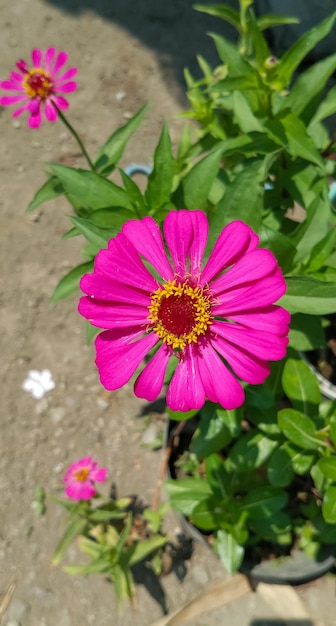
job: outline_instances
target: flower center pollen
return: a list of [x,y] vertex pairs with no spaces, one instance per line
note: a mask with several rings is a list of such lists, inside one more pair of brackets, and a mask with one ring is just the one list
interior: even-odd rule
[[212,323],[211,308],[211,297],[206,291],[198,286],[193,286],[187,281],[179,283],[176,279],[169,281],[154,292],[151,297],[151,301],[149,319],[154,326],[153,330],[160,338],[174,349],[182,349],[188,344],[197,342],[200,335],[204,335],[208,327]]
[[28,97],[32,99],[38,97],[44,100],[49,96],[52,91],[53,87],[53,83],[50,74],[41,68],[34,68],[25,74],[23,81],[23,86],[26,92]]
[[75,479],[79,482],[84,482],[87,480],[89,473],[89,469],[87,468],[82,468],[75,471],[74,474]]

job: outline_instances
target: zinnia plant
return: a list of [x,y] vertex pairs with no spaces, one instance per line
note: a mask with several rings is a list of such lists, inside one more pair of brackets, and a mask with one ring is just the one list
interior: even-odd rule
[[[102,384],[112,391],[127,383],[150,350],[161,344],[135,381],[135,394],[150,401],[157,398],[163,386],[167,366],[171,357],[177,358],[177,366],[167,392],[167,403],[172,411],[187,411],[201,408],[207,398],[229,410],[240,406],[244,400],[244,392],[236,377],[253,384],[262,383],[270,372],[266,361],[282,359],[286,353],[289,313],[274,304],[285,292],[286,286],[282,273],[273,254],[268,250],[257,248],[259,238],[244,222],[234,221],[223,229],[207,262],[202,266],[208,233],[208,220],[201,211],[170,211],[165,219],[163,227],[169,258],[166,252],[159,226],[151,217],[125,222],[120,234],[109,242],[108,248],[97,255],[93,274],[84,275],[80,284],[87,297],[80,300],[79,311],[94,325],[107,330],[96,338],[97,362]],[[142,259],[148,262],[160,280],[146,268]]]

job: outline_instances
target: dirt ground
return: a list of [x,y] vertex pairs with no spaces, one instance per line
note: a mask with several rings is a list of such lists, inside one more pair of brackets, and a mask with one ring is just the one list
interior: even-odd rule
[[[52,201],[30,215],[24,212],[36,190],[44,181],[44,164],[49,161],[80,165],[77,146],[62,123],[44,123],[38,131],[29,129],[23,116],[13,121],[9,107],[0,110],[1,258],[1,396],[0,467],[1,517],[0,532],[0,595],[15,574],[16,589],[3,623],[8,626],[77,626],[84,624],[103,626],[144,626],[161,617],[163,606],[174,609],[193,597],[210,583],[222,578],[222,570],[215,558],[198,545],[192,557],[193,568],[187,561],[184,583],[179,582],[177,570],[162,582],[163,590],[151,585],[152,596],[146,588],[146,581],[139,585],[137,611],[127,608],[123,616],[117,616],[113,588],[101,577],[71,578],[59,568],[51,568],[50,560],[61,530],[64,517],[63,511],[49,502],[45,516],[37,516],[36,487],[42,485],[48,492],[61,493],[64,470],[78,458],[91,455],[108,468],[110,481],[116,482],[120,495],[135,493],[150,501],[154,491],[162,455],[143,445],[152,435],[152,425],[159,429],[165,424],[158,416],[150,425],[142,416],[149,410],[145,403],[134,397],[130,386],[108,395],[101,388],[94,363],[94,348],[85,344],[84,323],[77,313],[77,295],[55,305],[50,304],[49,299],[59,279],[80,260],[82,240],[60,240],[70,225],[67,215],[72,211],[64,200]],[[182,72],[183,66],[195,67],[195,53],[202,53],[211,61],[215,54],[204,32],[215,28],[212,20],[192,10],[190,0],[163,3],[159,0],[105,0],[0,0],[0,77],[5,80],[18,59],[29,59],[32,47],[65,49],[69,54],[70,64],[78,67],[78,90],[69,96],[70,106],[68,117],[85,141],[89,153],[93,155],[111,132],[126,121],[148,99],[151,104],[150,111],[123,158],[122,166],[135,162],[149,164],[164,119],[169,119],[173,142],[177,139],[181,122],[172,118],[185,104]],[[232,614],[229,610],[194,621],[195,626],[222,624],[245,626],[277,624],[269,607],[253,595]],[[56,386],[39,401],[21,389],[28,370],[50,368]],[[306,599],[314,614],[320,617],[319,601],[323,594],[325,610],[324,626],[333,626],[333,581],[326,578],[322,586],[315,586]],[[79,555],[74,545],[69,552],[69,562],[74,563]],[[175,523],[171,518],[169,530],[174,531]]]

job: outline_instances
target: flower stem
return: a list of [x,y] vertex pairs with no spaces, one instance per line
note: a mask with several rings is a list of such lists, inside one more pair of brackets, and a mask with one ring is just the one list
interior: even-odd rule
[[79,146],[83,155],[85,158],[89,166],[92,171],[95,171],[95,167],[88,154],[86,150],[82,141],[77,133],[68,121],[61,110],[57,107],[58,113],[60,118],[71,133],[75,139]]

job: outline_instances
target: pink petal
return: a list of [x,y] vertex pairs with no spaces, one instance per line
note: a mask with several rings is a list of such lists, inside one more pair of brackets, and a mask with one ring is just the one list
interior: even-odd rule
[[14,71],[13,70],[10,74],[9,80],[20,84],[22,85],[22,81],[23,79],[22,74],[20,74]]
[[243,404],[244,400],[244,392],[238,380],[235,378],[209,343],[204,342],[200,353],[197,357],[199,372],[206,396],[209,400],[222,405],[225,409],[229,410],[237,408]]
[[54,47],[50,47],[52,48],[48,48],[45,55],[45,70],[50,74],[52,74],[51,67],[56,51],[56,48]]
[[116,282],[112,279],[105,275],[94,273],[84,275],[80,281],[80,287],[82,291],[92,298],[109,301],[115,303],[119,303],[123,302],[148,307],[151,301],[148,292]]
[[52,73],[53,76],[57,74],[62,67],[64,66],[68,59],[68,55],[65,51],[61,51],[58,55],[56,59],[55,64],[53,68]]
[[27,100],[27,96],[25,95],[19,95],[15,96],[5,96],[0,98],[0,105],[3,106],[9,106],[13,104]]
[[135,383],[134,388],[135,395],[140,398],[144,398],[150,402],[155,400],[161,392],[163,385],[167,366],[172,352],[167,348],[166,344],[162,344],[158,350],[145,367],[138,377]]
[[26,104],[16,110],[12,113],[12,115],[14,118],[19,116],[20,115],[29,108],[29,100]]
[[171,211],[164,220],[164,232],[166,241],[173,261],[175,273],[183,277],[186,273],[199,274],[207,241],[208,233],[208,221],[205,214],[200,211],[194,211],[181,210],[177,211]]
[[46,117],[49,122],[54,122],[56,121],[58,117],[58,112],[57,110],[53,105],[48,98],[45,103],[45,113]]
[[271,252],[265,249],[257,249],[246,254],[233,265],[230,269],[217,279],[211,283],[211,291],[217,296],[223,292],[233,289],[242,285],[249,285],[255,281],[259,281],[272,273],[277,266],[277,260]]
[[88,500],[92,498],[96,493],[95,489],[91,482],[87,481],[83,482],[75,481],[66,486],[65,491],[68,498],[78,501],[81,500]]
[[41,68],[42,66],[42,53],[41,49],[33,49],[32,52],[32,58],[33,64],[35,68]]
[[53,81],[55,85],[57,85],[62,82],[71,78],[72,78],[77,75],[78,71],[78,69],[74,67],[69,69],[66,72],[58,77],[53,76]]
[[200,409],[204,405],[206,397],[203,383],[200,376],[198,364],[199,360],[196,355],[197,351],[197,346],[190,344],[184,350],[176,370],[169,385],[167,393],[167,404],[172,411],[187,411],[195,409]]
[[254,312],[246,311],[234,314],[230,314],[230,320],[252,329],[273,332],[280,335],[285,335],[288,331],[288,325],[290,321],[290,314],[284,309],[278,306],[272,305],[255,310]]
[[61,96],[52,95],[48,98],[61,110],[66,110],[69,108],[69,104],[67,100]]
[[125,223],[121,231],[133,245],[139,254],[143,256],[165,280],[172,280],[174,275],[166,254],[160,229],[157,223],[150,217],[144,217],[141,221],[135,220],[131,220]]
[[17,67],[22,74],[25,74],[29,72],[29,69],[27,63],[23,60],[21,60],[16,63],[16,65]]
[[94,481],[95,482],[104,482],[107,478],[108,472],[106,468],[101,468],[97,469],[92,469],[90,472],[90,480]]
[[39,110],[37,114],[33,114],[29,117],[28,122],[28,126],[29,124],[30,128],[37,128],[41,125],[42,119],[41,113]]
[[110,277],[115,281],[147,291],[151,293],[159,287],[157,282],[144,265],[132,243],[121,233],[115,238],[110,240],[108,244],[108,250],[101,250],[95,258],[94,267],[94,272],[98,274],[103,274]]
[[14,91],[20,91],[26,93],[24,88],[22,85],[22,79],[21,82],[11,81],[2,81],[0,82],[0,86],[2,89]]
[[277,360],[281,359],[285,356],[288,343],[287,337],[275,335],[277,334],[264,331],[252,330],[232,323],[218,321],[213,323],[211,327],[211,331],[236,346],[246,350],[260,359],[269,360]]
[[225,293],[220,295],[219,299],[220,303],[212,306],[212,315],[229,317],[235,313],[248,310],[259,310],[260,308],[277,302],[286,290],[286,284],[280,268],[276,268],[274,273],[250,286],[243,285]]
[[144,331],[149,324],[148,316],[149,314],[148,308],[125,303],[118,305],[109,303],[103,300],[98,300],[87,297],[80,300],[79,308],[79,312],[90,321],[91,324],[100,328],[109,329],[143,325]]
[[249,250],[253,249],[257,246],[259,239],[248,225],[240,221],[235,221],[228,224],[219,235],[214,247],[201,275],[201,283],[204,284],[208,283],[226,268],[235,263]]
[[251,355],[252,350],[251,351],[238,347],[227,341],[218,335],[211,338],[212,345],[229,364],[231,368],[237,375],[241,379],[251,384],[259,384],[263,382],[270,373],[270,369],[266,361],[259,359],[255,356]]
[[96,362],[99,372],[101,382],[106,389],[111,390],[115,390],[121,387],[128,382],[144,358],[153,347],[158,343],[159,339],[153,332],[134,342],[120,347],[115,347],[114,342],[109,340],[109,331],[99,334],[96,340],[96,349],[97,353]]
[[57,85],[57,92],[63,93],[67,93],[75,91],[77,88],[77,83],[73,81],[69,81],[71,82],[66,83],[63,85]]

